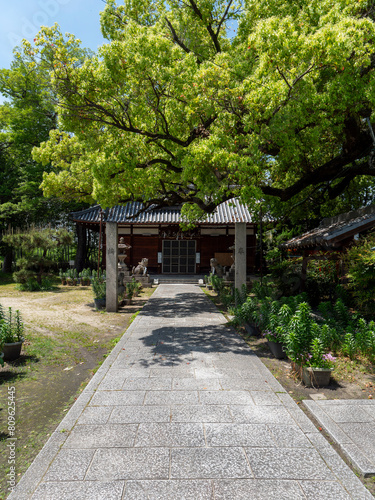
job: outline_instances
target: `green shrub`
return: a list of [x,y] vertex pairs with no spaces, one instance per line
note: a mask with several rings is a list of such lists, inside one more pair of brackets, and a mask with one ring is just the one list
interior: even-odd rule
[[126,295],[129,300],[131,300],[134,296],[137,291],[139,291],[140,288],[139,287],[140,284],[134,279],[136,278],[132,278],[132,279],[130,282],[126,283]]
[[224,287],[224,279],[219,277],[215,274],[211,274],[211,281],[214,291],[220,295],[220,294]]
[[[28,230],[23,232],[10,232],[2,237],[3,241],[9,245],[22,251],[22,257],[18,258],[16,264],[18,269],[14,274],[14,279],[17,283],[25,284],[31,279],[35,279],[40,285],[43,278],[54,263],[51,257],[53,252],[60,246],[69,245],[73,242],[73,236],[64,228],[55,229],[47,228],[37,228],[33,227]],[[30,284],[25,288],[30,287]]]
[[316,255],[321,258],[319,260],[311,259],[308,260],[307,272],[307,276],[305,284],[305,289],[309,299],[309,303],[314,307],[327,298],[333,298],[336,287],[339,279],[333,254],[326,254],[323,253]]
[[275,289],[274,284],[270,280],[264,279],[263,278],[262,282],[258,281],[253,282],[252,285],[251,289],[251,293],[254,294],[257,299],[261,300],[272,297],[274,295]]
[[365,239],[361,240],[347,251],[345,258],[345,263],[348,270],[349,284],[349,289],[353,296],[356,307],[363,314],[370,315],[375,313],[375,299],[374,295],[375,287],[375,251],[373,249],[375,245],[375,234],[372,234]]
[[102,299],[106,298],[106,283],[102,276],[98,277],[93,275],[91,283],[94,296],[95,299]]
[[23,340],[24,329],[24,325],[22,320],[21,315],[19,310],[16,310],[14,314],[11,307],[8,308],[8,312],[6,313],[0,304],[0,347],[5,343],[11,343],[18,342]]
[[292,259],[286,259],[270,266],[271,277],[280,297],[292,296],[300,290],[301,282],[302,258],[294,258]]

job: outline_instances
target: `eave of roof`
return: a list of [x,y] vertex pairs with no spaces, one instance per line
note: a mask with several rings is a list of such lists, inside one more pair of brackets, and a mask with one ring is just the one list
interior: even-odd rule
[[[100,223],[102,213],[102,222],[116,222],[120,224],[180,224],[182,221],[180,207],[168,207],[160,209],[148,209],[141,213],[143,206],[140,202],[134,202],[123,205],[119,205],[102,212],[101,207],[97,205],[81,211],[71,213],[70,216],[76,222],[97,224]],[[239,222],[253,223],[251,215],[247,208],[236,199],[232,199],[219,205],[212,214],[208,214],[205,220],[198,223],[202,225],[232,224]]]
[[321,246],[329,248],[335,247],[343,240],[347,239],[355,234],[366,230],[375,226],[375,205],[371,205],[336,217],[324,219],[321,223],[319,227],[312,230],[299,236],[295,237],[281,245],[284,249],[293,249]]

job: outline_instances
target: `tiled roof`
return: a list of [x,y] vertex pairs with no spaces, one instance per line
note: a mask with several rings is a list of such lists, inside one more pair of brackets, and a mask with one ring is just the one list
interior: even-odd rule
[[[125,205],[118,205],[103,212],[103,222],[109,222],[141,224],[177,224],[182,222],[181,215],[181,207],[167,207],[159,209],[154,209],[150,208],[141,213],[143,206],[140,202],[133,202]],[[252,219],[247,207],[242,204],[236,199],[232,199],[219,205],[212,214],[208,214],[206,219],[199,223],[212,225],[225,224],[231,224],[237,222],[253,223]],[[85,210],[69,214],[75,222],[100,223],[100,206],[96,205]]]
[[351,236],[375,226],[375,205],[371,205],[363,208],[334,217],[323,219],[319,227],[292,239],[281,245],[284,248],[290,249],[303,248],[317,246],[330,247]]

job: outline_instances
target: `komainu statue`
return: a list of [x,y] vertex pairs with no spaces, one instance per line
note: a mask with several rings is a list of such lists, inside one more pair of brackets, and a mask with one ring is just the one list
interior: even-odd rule
[[216,258],[211,258],[210,261],[211,270],[212,274],[216,274],[219,277],[223,277],[224,271],[224,269],[222,265],[220,264],[219,263]]
[[146,276],[147,272],[148,260],[147,258],[142,258],[141,262],[139,262],[137,266],[132,268],[132,274],[135,275],[141,275]]

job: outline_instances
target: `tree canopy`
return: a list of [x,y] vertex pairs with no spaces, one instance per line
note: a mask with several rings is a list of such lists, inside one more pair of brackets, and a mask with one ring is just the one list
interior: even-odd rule
[[323,201],[334,200],[356,182],[371,190],[375,173],[373,155],[375,141],[370,130],[375,108],[375,7],[371,0],[302,0],[298,2],[274,0],[125,0],[121,6],[109,0],[100,18],[102,31],[108,42],[82,64],[72,50],[78,44],[73,36],[63,37],[57,26],[42,29],[33,45],[24,47],[42,60],[50,57],[52,86],[58,115],[58,125],[49,138],[33,151],[37,162],[53,165],[52,171],[45,173],[42,186],[45,194],[94,201],[106,206],[138,199],[146,204],[171,205],[187,202],[208,213],[223,201],[238,195],[246,203],[261,199],[301,206],[305,200]]
[[43,165],[32,158],[31,152],[33,148],[49,138],[49,131],[57,128],[57,115],[54,107],[55,101],[50,82],[50,62],[48,58],[40,59],[29,49],[20,48],[15,50],[15,56],[10,69],[0,69],[0,91],[7,99],[5,103],[0,106],[0,173],[1,177],[0,192],[0,233],[10,224],[14,227],[25,227],[33,223],[42,224],[49,223],[54,220],[60,221],[63,212],[68,208],[60,199],[46,199],[40,187],[44,172],[48,172],[52,169],[50,164]]

